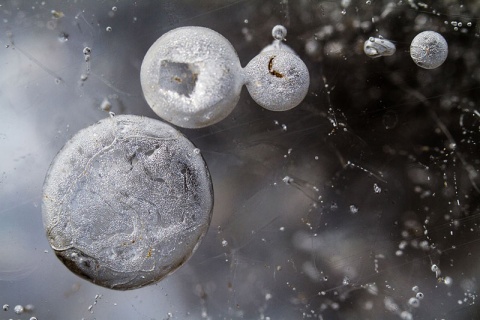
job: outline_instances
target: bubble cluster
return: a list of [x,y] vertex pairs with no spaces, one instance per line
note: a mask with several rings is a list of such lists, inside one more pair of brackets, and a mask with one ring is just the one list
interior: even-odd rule
[[210,176],[204,160],[193,144],[172,127],[158,120],[131,115],[109,117],[77,133],[61,150],[52,163],[44,184],[42,213],[48,239],[58,258],[74,273],[96,284],[113,289],[125,290],[141,287],[161,279],[181,266],[195,250],[208,228],[211,218],[213,203],[213,194]]
[[415,63],[420,67],[427,69],[434,69],[438,67],[443,64],[446,59],[448,55],[448,45],[446,41],[443,36],[436,32],[432,31],[424,31],[419,34],[412,40],[410,48],[410,53],[411,57]]
[[281,43],[287,33],[286,27],[278,25],[272,29],[274,43],[266,47],[261,53],[251,60],[243,71],[235,50],[228,40],[213,30],[201,27],[184,27],[175,29],[161,36],[149,49],[143,61],[140,74],[143,93],[148,104],[162,118],[178,126],[189,128],[200,128],[219,122],[229,115],[239,100],[241,88],[245,84],[253,99],[264,108],[275,111],[285,111],[297,106],[306,96],[310,81],[307,67],[291,48]]
[[144,96],[151,108],[162,118],[178,126],[190,128],[199,128],[213,124],[223,119],[231,113],[239,99],[243,80],[241,65],[235,50],[228,40],[218,33],[210,29],[201,27],[182,27],[170,31],[163,35],[150,47],[142,63],[140,77]]
[[371,37],[365,41],[364,46],[364,53],[368,56],[372,58],[376,58],[384,56],[389,56],[393,55],[396,51],[396,46],[390,41],[385,39],[379,38]]

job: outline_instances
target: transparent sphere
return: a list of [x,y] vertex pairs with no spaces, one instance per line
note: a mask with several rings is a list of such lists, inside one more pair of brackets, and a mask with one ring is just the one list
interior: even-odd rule
[[252,98],[260,105],[268,110],[277,111],[285,111],[293,108],[302,102],[306,95],[308,90],[310,81],[308,69],[304,63],[299,57],[292,53],[284,50],[268,50],[261,53],[252,59],[245,68],[245,78],[247,88]]
[[419,34],[412,40],[410,48],[410,53],[411,57],[416,64],[421,67],[427,69],[434,69],[438,67],[443,64],[446,59],[448,55],[448,45],[446,41],[443,36],[436,32],[432,31],[424,31]]
[[220,121],[229,115],[238,102],[243,81],[242,71],[239,59],[233,47],[228,40],[218,33],[210,29],[201,27],[182,27],[170,31],[160,37],[150,48],[147,52],[142,63],[140,76],[143,92],[147,102],[156,114],[167,121],[179,126],[189,128],[201,128]]
[[43,193],[43,221],[50,244],[59,259],[74,273],[96,284],[113,289],[126,290],[140,287],[158,281],[181,266],[193,253],[207,230],[211,219],[213,200],[212,184],[207,167],[198,149],[173,127],[158,120],[136,116],[115,116],[101,121],[77,133],[61,150],[52,163],[46,177]]

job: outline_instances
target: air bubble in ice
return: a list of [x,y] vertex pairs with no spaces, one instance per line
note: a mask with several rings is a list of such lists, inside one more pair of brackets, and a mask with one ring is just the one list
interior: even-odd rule
[[396,50],[396,46],[391,41],[381,38],[370,37],[369,39],[364,42],[364,53],[368,56],[372,58],[376,58],[384,56],[390,56],[394,54]]
[[416,298],[413,297],[409,299],[408,304],[411,305],[411,306],[417,308],[415,307],[419,307],[420,303],[420,301]]
[[357,214],[359,210],[357,206],[355,205],[350,205],[350,212],[353,214]]
[[239,59],[233,47],[228,40],[218,33],[210,29],[201,27],[182,27],[170,31],[161,36],[150,48],[147,52],[142,63],[140,76],[142,88],[146,101],[158,116],[178,126],[189,128],[201,128],[219,122],[230,114],[238,102],[243,81],[242,71]]
[[273,27],[272,31],[272,35],[274,39],[279,40],[284,40],[286,37],[287,33],[287,29],[282,25],[277,25]]
[[182,265],[193,253],[207,230],[210,222],[213,204],[213,192],[209,172],[201,155],[193,151],[196,147],[175,129],[160,121],[138,116],[119,115],[107,118],[77,133],[58,154],[52,163],[46,177],[43,192],[43,219],[48,239],[58,258],[74,273],[96,284],[114,289],[125,290],[141,287],[162,279]]
[[251,60],[245,68],[245,76],[247,89],[253,99],[260,105],[268,110],[277,111],[285,111],[293,108],[300,104],[305,97],[308,91],[310,81],[308,69],[302,60],[296,55],[288,51],[276,49],[262,52]]
[[21,305],[16,305],[14,308],[14,312],[17,314],[22,314],[24,311],[24,307]]
[[411,57],[416,64],[421,67],[427,69],[434,69],[438,67],[443,64],[446,59],[448,55],[448,45],[446,41],[443,36],[436,32],[432,31],[424,31],[419,34],[412,40],[410,48],[410,53]]

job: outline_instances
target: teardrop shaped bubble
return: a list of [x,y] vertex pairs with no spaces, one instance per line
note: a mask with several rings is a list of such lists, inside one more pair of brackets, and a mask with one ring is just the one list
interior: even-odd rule
[[444,37],[438,33],[433,31],[425,31],[420,33],[412,40],[410,48],[410,53],[411,57],[415,63],[420,67],[427,69],[434,69],[438,67],[443,64],[446,59],[448,55],[448,45]]
[[294,108],[303,101],[308,91],[310,81],[308,69],[304,63],[297,55],[285,50],[268,50],[260,53],[249,62],[245,68],[245,78],[248,91],[253,99],[260,105],[268,110],[277,111],[285,111]]
[[138,288],[158,281],[177,269],[192,255],[210,225],[213,203],[213,192],[209,171],[202,157],[193,144],[174,128],[158,120],[133,115],[120,115],[107,118],[79,132],[66,144],[53,161],[47,174],[43,191],[43,219],[48,239],[58,258],[74,273],[98,285],[113,289],[124,290]]
[[229,115],[238,102],[243,84],[243,74],[239,59],[231,43],[220,34],[210,29],[202,27],[182,27],[170,31],[161,36],[150,48],[147,52],[142,63],[140,76],[143,92],[147,102],[156,114],[167,121],[179,126],[189,128],[200,128],[217,123]]

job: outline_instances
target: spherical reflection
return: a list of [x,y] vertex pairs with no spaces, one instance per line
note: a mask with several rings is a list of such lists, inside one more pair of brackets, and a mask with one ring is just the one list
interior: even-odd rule
[[52,163],[45,181],[43,199],[43,218],[49,242],[59,259],[74,273],[96,284],[110,288],[123,290],[137,288],[158,281],[181,266],[195,250],[209,226],[213,203],[212,185],[207,167],[197,148],[175,129],[161,121],[135,116],[116,116],[101,121],[77,133],[61,150]]
[[217,32],[204,27],[181,27],[168,32],[159,38],[149,49],[142,63],[141,70],[141,84],[145,98],[152,109],[162,118],[178,126],[190,128],[199,128],[213,124],[227,117],[237,104],[243,82],[242,69],[237,55],[231,43]]
[[448,45],[446,41],[443,36],[436,32],[432,31],[424,31],[419,34],[412,40],[410,48],[410,54],[414,62],[419,66],[426,69],[434,69],[438,67],[443,64],[446,59],[448,55]]
[[285,50],[268,50],[261,53],[252,59],[245,68],[245,76],[247,88],[252,98],[260,105],[268,110],[277,111],[283,111],[291,109],[300,104],[307,94],[310,82],[308,69],[302,60],[294,54]]

